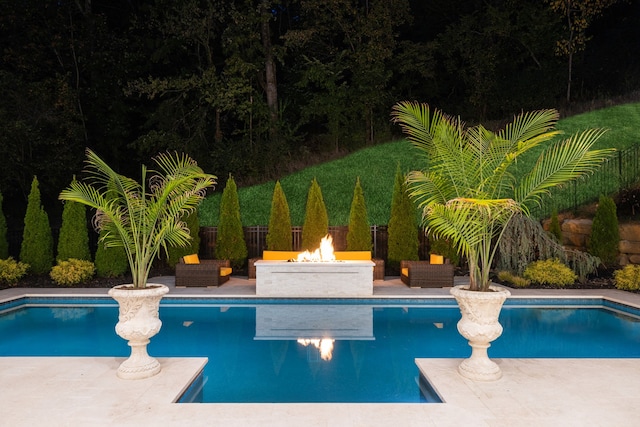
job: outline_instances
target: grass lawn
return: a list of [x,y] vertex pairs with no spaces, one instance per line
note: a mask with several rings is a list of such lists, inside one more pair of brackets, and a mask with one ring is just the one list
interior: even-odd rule
[[[329,217],[329,225],[347,225],[356,178],[360,177],[368,212],[369,220],[372,225],[383,225],[388,224],[395,172],[398,164],[403,172],[421,168],[423,163],[418,152],[405,139],[363,149],[340,159],[313,166],[284,177],[280,181],[288,201],[293,225],[303,225],[307,193],[312,179],[316,178],[322,190]],[[640,103],[629,103],[590,112],[562,119],[556,127],[568,135],[591,128],[605,128],[610,129],[594,148],[614,147],[621,151],[640,143],[638,132],[640,128]],[[242,222],[244,226],[268,225],[273,190],[275,181],[238,189]],[[200,206],[200,226],[215,226],[218,222],[220,197],[226,181],[223,177],[218,186],[220,191],[208,197]],[[528,169],[542,151],[542,147],[518,162],[524,171]],[[593,199],[603,190],[580,183],[577,187],[579,192],[593,193]],[[553,196],[558,200],[565,202],[573,197],[566,192],[574,192],[571,187]]]

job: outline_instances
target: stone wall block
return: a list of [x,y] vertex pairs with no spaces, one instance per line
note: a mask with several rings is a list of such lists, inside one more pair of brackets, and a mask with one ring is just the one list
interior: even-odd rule
[[561,229],[563,233],[568,232],[568,233],[581,234],[589,235],[591,232],[592,220],[588,219],[572,219],[563,221],[561,225]]
[[563,245],[568,246],[583,248],[586,246],[586,242],[587,236],[586,234],[575,233],[566,231],[563,230],[562,237]]
[[640,254],[640,241],[621,240],[619,244],[619,250],[621,253],[632,254]]
[[620,239],[623,240],[636,241],[640,241],[640,222],[634,222],[632,223],[625,223],[619,225],[619,229]]

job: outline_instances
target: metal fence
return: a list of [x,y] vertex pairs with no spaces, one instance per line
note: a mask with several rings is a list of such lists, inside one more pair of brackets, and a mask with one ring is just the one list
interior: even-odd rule
[[616,152],[614,156],[610,158],[592,175],[580,180],[575,181],[566,186],[552,189],[549,197],[543,198],[542,205],[531,210],[535,218],[548,218],[555,207],[558,211],[571,210],[575,211],[581,206],[598,200],[600,194],[609,196],[621,190],[632,187],[640,181],[640,144],[636,144],[628,149]]
[[[260,257],[266,248],[266,236],[268,232],[268,226],[253,226],[249,227],[244,227],[244,235],[248,251],[248,258]],[[386,225],[381,226],[375,225],[371,227],[373,247],[372,248],[372,257],[387,260],[388,246],[388,234]],[[200,227],[200,234],[201,242],[200,249],[200,253],[203,258],[214,258],[217,227]],[[347,243],[346,238],[348,230],[348,226],[330,226],[328,231],[333,239],[334,250],[341,251],[346,250]],[[419,255],[422,260],[427,258],[429,249],[428,240],[423,230],[420,230],[419,237]],[[294,226],[292,229],[292,236],[293,250],[297,251],[301,250],[302,234],[302,226]]]

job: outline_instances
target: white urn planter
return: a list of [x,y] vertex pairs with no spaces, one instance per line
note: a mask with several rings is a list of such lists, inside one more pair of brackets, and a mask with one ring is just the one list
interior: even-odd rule
[[148,355],[147,348],[150,338],[157,334],[161,328],[162,323],[159,317],[159,305],[162,298],[169,290],[167,286],[159,284],[147,284],[146,288],[134,288],[130,285],[119,285],[109,290],[108,294],[119,303],[119,320],[115,327],[116,333],[121,337],[128,340],[128,344],[131,348],[131,353],[129,358],[122,362],[117,371],[117,376],[123,379],[142,379],[152,377],[161,371],[160,363],[154,358]]
[[458,372],[464,377],[476,381],[492,381],[501,378],[502,373],[498,365],[489,359],[487,352],[490,343],[499,337],[502,333],[503,329],[498,320],[499,315],[504,302],[510,293],[506,288],[490,285],[490,290],[485,292],[475,291],[469,291],[467,285],[452,287],[450,292],[456,299],[462,316],[457,325],[459,333],[468,340],[469,344],[472,348],[472,352],[469,358],[462,361],[458,368]]

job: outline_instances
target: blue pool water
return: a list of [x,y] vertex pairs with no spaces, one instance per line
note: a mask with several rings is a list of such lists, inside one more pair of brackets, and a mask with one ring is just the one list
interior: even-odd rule
[[[262,303],[245,300],[181,300],[165,298],[160,309],[162,329],[149,346],[149,353],[157,357],[194,356],[210,358],[202,377],[204,385],[201,398],[205,402],[424,402],[425,398],[420,391],[414,358],[467,358],[471,350],[455,328],[461,315],[453,300],[441,300],[345,301],[270,301]],[[491,357],[521,357],[554,358],[563,357],[640,358],[640,311],[601,300],[562,301],[562,308],[549,301],[508,301],[501,313],[500,321],[505,333],[488,349]],[[111,299],[31,299],[0,305],[0,356],[128,356],[129,346],[113,332],[119,310]],[[313,344],[298,343],[297,338],[324,338],[334,338],[332,354],[324,358]]]

